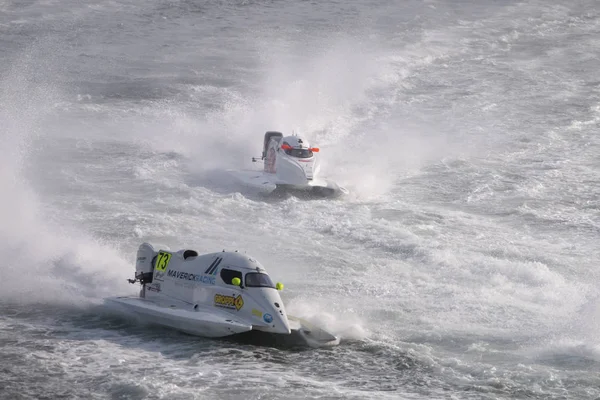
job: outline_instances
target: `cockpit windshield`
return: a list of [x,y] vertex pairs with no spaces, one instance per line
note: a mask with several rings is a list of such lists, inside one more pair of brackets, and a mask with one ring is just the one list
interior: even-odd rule
[[306,148],[307,149],[292,148],[287,142],[283,142],[282,148],[288,156],[289,155],[298,158],[309,158],[313,156],[313,150]]
[[309,158],[313,156],[313,152],[311,150],[307,149],[292,149],[287,151],[286,150],[286,154],[293,156],[291,157],[302,158]]
[[275,286],[269,276],[269,275],[262,273],[257,273],[251,272],[253,273],[247,273],[245,277],[245,287],[266,287],[275,288]]

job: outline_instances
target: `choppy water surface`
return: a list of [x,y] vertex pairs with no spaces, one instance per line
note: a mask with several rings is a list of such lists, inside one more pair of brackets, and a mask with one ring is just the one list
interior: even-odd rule
[[[0,250],[4,257],[0,272],[0,398],[269,399],[596,398],[600,396],[599,290],[600,230],[600,9],[594,0],[570,2],[369,1],[111,1],[8,1],[0,4],[0,188]],[[334,349],[298,350],[198,338],[120,318],[102,307],[103,297],[136,292],[125,280],[132,276],[135,250],[142,241],[212,251],[239,249],[257,257],[286,288],[282,293],[289,312],[322,325],[344,338]],[[250,166],[250,157],[259,155],[264,131],[298,129],[320,148],[324,174],[347,187],[352,194],[340,200],[265,199],[242,190],[225,171]]]

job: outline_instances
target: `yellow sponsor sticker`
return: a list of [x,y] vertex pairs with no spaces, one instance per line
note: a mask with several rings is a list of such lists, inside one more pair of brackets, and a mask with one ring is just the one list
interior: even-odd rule
[[235,306],[238,311],[243,307],[244,303],[241,295],[239,295],[235,300],[234,302]]
[[251,312],[253,313],[251,314],[259,318],[262,318],[263,314],[262,312],[258,310],[253,308]]
[[214,298],[214,302],[215,306],[238,310],[238,311],[242,308],[244,304],[241,294],[236,297],[232,296],[228,296],[220,294],[216,294]]

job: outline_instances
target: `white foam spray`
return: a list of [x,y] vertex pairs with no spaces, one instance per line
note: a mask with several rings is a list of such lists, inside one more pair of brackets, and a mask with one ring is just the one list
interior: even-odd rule
[[0,123],[4,128],[0,133],[4,156],[0,158],[0,185],[2,192],[0,203],[0,253],[4,255],[0,275],[3,286],[0,296],[1,301],[26,303],[31,302],[65,302],[79,305],[82,298],[98,298],[107,293],[112,286],[119,286],[117,278],[123,276],[125,263],[115,249],[97,242],[82,230],[53,223],[49,217],[53,211],[47,209],[26,178],[30,144],[46,133],[45,121],[49,115],[59,111],[57,107],[61,95],[56,85],[44,78],[51,75],[45,65],[39,65],[39,53],[40,45],[25,50],[21,58],[15,61],[12,69],[6,70],[0,79]]

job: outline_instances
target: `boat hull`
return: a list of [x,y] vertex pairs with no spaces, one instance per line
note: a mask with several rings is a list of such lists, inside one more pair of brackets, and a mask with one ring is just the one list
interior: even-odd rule
[[252,330],[252,325],[244,322],[236,320],[229,315],[221,313],[217,314],[203,310],[187,310],[179,307],[163,306],[158,305],[153,302],[137,297],[113,297],[105,300],[105,304],[111,308],[130,315],[132,314],[144,321],[170,327],[193,335],[212,338],[225,337]]
[[290,184],[278,179],[276,175],[254,170],[237,171],[229,170],[230,174],[248,188],[254,189],[265,194],[279,195],[286,194],[294,194],[302,196],[317,197],[330,197],[334,198],[348,194],[348,190],[334,182],[324,179],[314,179],[302,184]]
[[334,346],[339,344],[339,338],[320,328],[315,326],[304,320],[292,316],[288,316],[291,332],[290,334],[266,332],[259,329],[253,329],[252,325],[233,318],[228,314],[211,312],[202,309],[194,310],[190,307],[162,306],[142,298],[130,296],[131,297],[114,297],[105,299],[105,305],[111,309],[127,316],[133,316],[140,321],[168,327],[196,336],[211,338],[226,338],[259,345],[293,347],[310,347],[314,348]]

